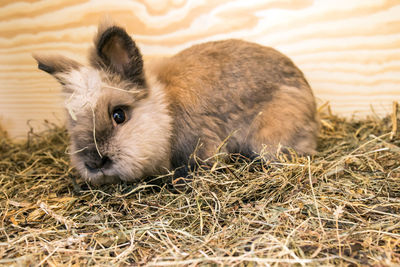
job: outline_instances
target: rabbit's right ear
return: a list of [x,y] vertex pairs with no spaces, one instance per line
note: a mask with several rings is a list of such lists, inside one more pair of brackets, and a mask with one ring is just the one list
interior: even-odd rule
[[140,87],[145,87],[145,82],[142,56],[134,41],[123,28],[117,26],[112,22],[108,20],[104,20],[99,24],[98,32],[94,39],[94,48],[91,49],[90,54],[90,61],[93,67],[107,71],[120,76],[122,79],[127,81]]

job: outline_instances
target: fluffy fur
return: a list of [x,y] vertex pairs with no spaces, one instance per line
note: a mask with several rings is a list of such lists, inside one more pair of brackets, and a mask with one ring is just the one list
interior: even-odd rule
[[[318,128],[315,103],[312,92],[302,73],[290,59],[271,48],[238,40],[212,42],[194,46],[172,57],[144,65],[140,51],[135,43],[123,29],[109,22],[101,23],[89,56],[90,66],[84,66],[72,60],[59,56],[34,55],[39,64],[39,68],[51,74],[63,85],[64,91],[70,94],[66,101],[66,107],[69,112],[68,127],[71,138],[71,161],[85,179],[95,184],[112,183],[122,180],[135,181],[149,175],[153,175],[177,169],[175,177],[187,175],[188,166],[194,166],[193,153],[201,160],[206,160],[219,150],[231,153],[239,153],[251,159],[263,150],[273,155],[279,148],[291,148],[302,154],[311,154],[315,151]],[[124,111],[127,120],[119,124],[113,120],[113,111],[118,108]]]

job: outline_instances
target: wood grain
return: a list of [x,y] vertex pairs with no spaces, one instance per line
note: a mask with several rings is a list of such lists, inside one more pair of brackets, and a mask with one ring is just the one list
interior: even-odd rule
[[59,85],[49,76],[37,70],[31,52],[59,53],[84,62],[99,19],[106,14],[110,15],[130,32],[140,46],[146,58],[173,54],[196,43],[229,38],[239,38],[274,47],[290,56],[305,73],[320,102],[330,101],[333,111],[348,116],[364,116],[372,113],[371,105],[377,114],[383,115],[391,113],[391,102],[400,100],[400,0],[340,0],[336,1],[282,0],[251,1],[245,0],[182,0],[108,1],[102,0],[88,1],[78,0],[6,1],[2,0],[0,6],[0,123],[12,137],[24,137],[31,126],[36,130],[44,129],[44,119],[60,124],[64,122],[63,103]]

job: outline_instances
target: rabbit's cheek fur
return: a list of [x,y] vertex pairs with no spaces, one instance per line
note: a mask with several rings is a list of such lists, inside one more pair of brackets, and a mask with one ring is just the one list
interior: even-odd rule
[[110,144],[114,149],[108,148],[108,151],[116,150],[112,157],[113,163],[113,167],[120,179],[126,181],[134,181],[146,175],[156,174],[166,170],[169,166],[170,139],[172,130],[172,120],[169,114],[168,108],[164,99],[165,97],[160,85],[154,85],[149,88],[150,92],[148,97],[138,102],[132,111],[129,120],[116,130]]

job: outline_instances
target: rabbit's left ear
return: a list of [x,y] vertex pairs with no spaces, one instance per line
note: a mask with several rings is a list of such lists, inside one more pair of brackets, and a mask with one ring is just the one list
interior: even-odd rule
[[67,80],[65,74],[70,72],[74,70],[78,70],[82,65],[74,60],[60,55],[51,55],[39,54],[35,53],[31,56],[37,61],[38,65],[38,69],[39,69],[48,73],[58,80],[58,82],[62,85],[64,93],[65,92],[71,93],[72,92],[70,88],[66,86]]
[[142,56],[136,44],[123,28],[113,25],[104,25],[104,23],[99,25],[98,33],[94,40],[95,47],[92,49],[90,57],[91,64],[95,67],[118,74],[123,79],[133,83],[138,86],[145,87],[145,82]]
[[54,76],[55,76],[60,73],[65,73],[74,69],[79,69],[82,65],[79,63],[69,58],[59,55],[47,55],[34,53],[32,56],[37,61],[38,65],[38,69],[42,70]]

